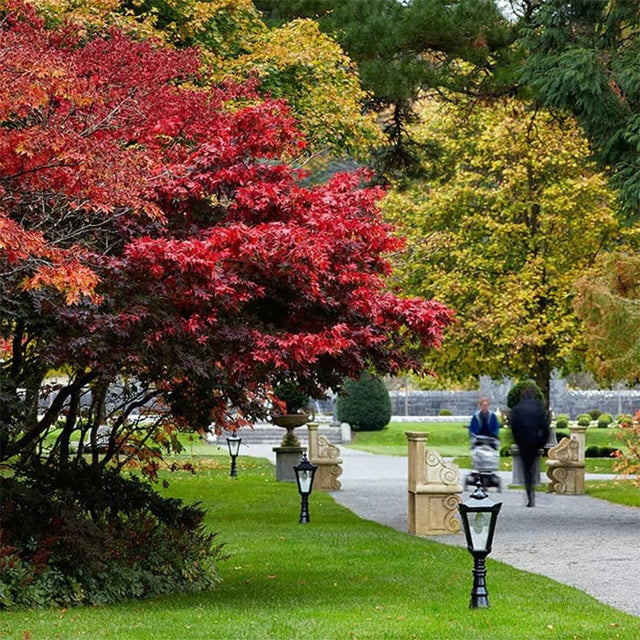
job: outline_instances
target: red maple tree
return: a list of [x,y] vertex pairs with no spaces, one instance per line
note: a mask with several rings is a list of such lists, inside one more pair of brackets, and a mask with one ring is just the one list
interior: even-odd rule
[[[104,422],[110,424],[109,450],[99,458],[94,445],[94,464],[104,464],[119,453],[150,451],[142,445],[175,443],[171,425],[233,427],[240,420],[264,416],[271,383],[288,377],[315,396],[371,365],[383,374],[408,368],[419,370],[424,351],[437,345],[451,312],[437,302],[397,297],[384,288],[390,266],[385,256],[403,246],[378,214],[379,189],[365,187],[365,173],[340,174],[321,186],[304,186],[303,176],[283,162],[302,143],[286,104],[277,100],[256,105],[252,87],[205,87],[200,80],[198,51],[172,51],[155,42],[132,40],[117,31],[90,40],[70,27],[50,31],[27,4],[3,2],[0,42],[0,325],[4,354],[0,363],[0,459],[34,453],[55,424],[63,427],[49,458],[62,464],[70,459],[70,437],[80,432],[79,456]],[[135,423],[130,417],[157,401],[163,405],[158,419]],[[47,391],[49,407],[37,409],[42,392]],[[65,373],[52,383],[51,370]],[[145,459],[151,472],[157,462]]]

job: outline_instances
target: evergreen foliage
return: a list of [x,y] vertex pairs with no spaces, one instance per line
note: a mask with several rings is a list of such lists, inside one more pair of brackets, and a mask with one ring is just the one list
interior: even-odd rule
[[382,113],[387,143],[375,154],[376,166],[385,177],[416,176],[422,172],[419,159],[425,148],[412,133],[409,126],[416,120],[415,104],[417,99],[427,91],[444,87],[475,94],[499,92],[503,89],[501,76],[489,72],[504,58],[510,59],[513,54],[508,47],[513,37],[512,29],[493,0],[463,0],[454,3],[437,0],[424,0],[417,2],[399,2],[395,0],[297,0],[290,2],[275,0],[257,0],[255,4],[269,24],[281,24],[299,17],[316,19],[321,29],[335,37],[350,58],[357,64],[363,87],[371,96],[367,108]]
[[383,429],[389,422],[391,418],[391,402],[388,390],[382,380],[364,371],[358,380],[352,379],[345,382],[343,389],[337,400],[337,414],[339,422],[346,422],[350,424],[354,431],[374,431]]
[[619,191],[622,201],[631,217],[637,218],[640,212],[640,156],[637,151],[640,140],[640,33],[640,15],[636,0],[548,0],[536,4],[526,29],[524,43],[529,51],[521,79],[533,88],[541,104],[573,112],[592,143],[602,164],[612,172],[614,185]]

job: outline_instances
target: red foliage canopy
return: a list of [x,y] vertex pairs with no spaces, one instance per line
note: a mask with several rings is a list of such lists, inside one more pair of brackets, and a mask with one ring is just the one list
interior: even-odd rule
[[198,51],[172,51],[152,42],[134,42],[116,31],[86,42],[70,28],[51,32],[27,5],[9,1],[0,30],[0,265],[3,305],[0,327],[12,346],[3,365],[21,387],[31,362],[42,372],[65,365],[79,386],[95,379],[112,380],[127,374],[160,391],[175,413],[187,418],[193,426],[215,420],[223,427],[229,406],[259,414],[269,382],[294,376],[305,389],[315,394],[370,365],[384,373],[408,367],[419,369],[424,349],[437,345],[451,312],[436,302],[396,297],[385,290],[384,279],[390,270],[385,255],[402,247],[380,218],[377,206],[380,190],[362,186],[366,176],[357,173],[337,175],[325,185],[304,187],[301,175],[282,162],[290,150],[302,144],[286,104],[276,101],[247,106],[251,87],[205,88],[200,84]]

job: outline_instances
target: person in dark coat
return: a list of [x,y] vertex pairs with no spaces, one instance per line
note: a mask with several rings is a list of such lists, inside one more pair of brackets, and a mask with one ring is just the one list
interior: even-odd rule
[[534,478],[539,450],[547,443],[549,434],[549,417],[544,405],[540,399],[536,397],[533,390],[524,388],[521,399],[511,410],[509,421],[515,443],[518,445],[522,462],[527,500],[527,507],[534,507],[535,503]]

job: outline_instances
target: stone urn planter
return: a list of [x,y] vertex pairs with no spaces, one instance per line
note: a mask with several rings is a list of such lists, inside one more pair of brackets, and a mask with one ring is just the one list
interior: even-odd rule
[[309,414],[305,413],[296,413],[292,414],[272,415],[270,419],[273,425],[285,428],[286,432],[283,438],[280,447],[300,447],[300,443],[297,437],[294,433],[295,428],[302,426],[308,422],[310,418]]
[[270,417],[272,424],[285,428],[286,432],[282,440],[281,445],[273,449],[276,455],[276,480],[282,482],[295,482],[295,473],[293,467],[300,462],[301,457],[305,449],[301,445],[294,433],[294,429],[303,425],[309,421],[309,414],[292,414],[274,415]]

